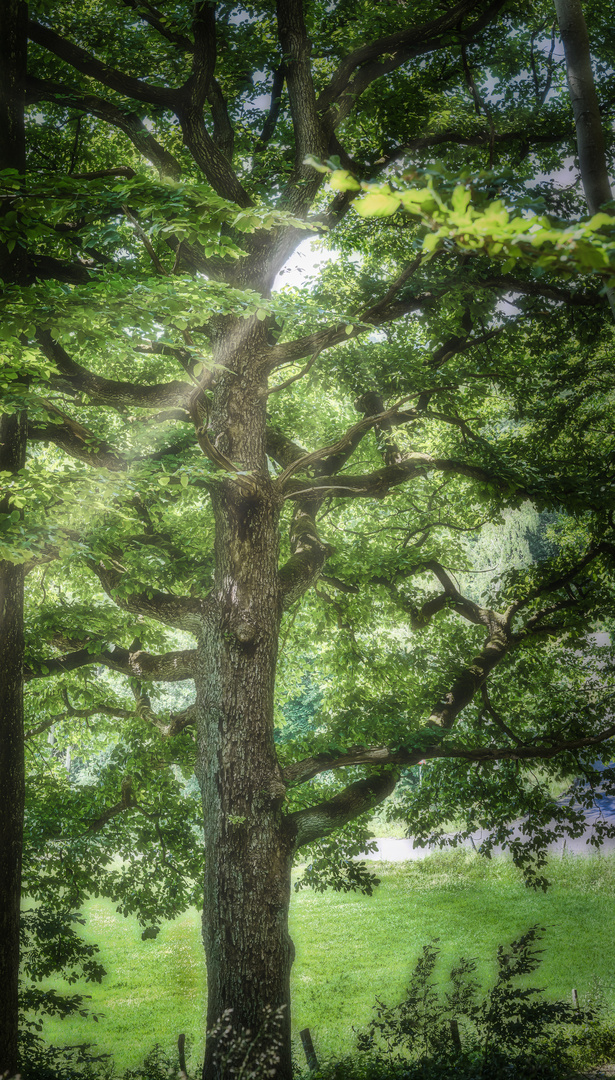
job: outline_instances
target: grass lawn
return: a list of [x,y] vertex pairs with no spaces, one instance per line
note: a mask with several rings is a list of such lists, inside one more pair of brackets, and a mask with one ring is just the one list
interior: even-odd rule
[[[376,994],[391,1004],[401,998],[408,973],[424,943],[439,937],[444,981],[453,961],[463,955],[477,958],[486,985],[491,978],[496,947],[537,923],[546,928],[544,962],[531,983],[546,988],[549,997],[570,999],[571,989],[577,987],[581,1001],[598,979],[611,1005],[615,1008],[615,856],[554,859],[548,871],[553,887],[545,894],[527,890],[514,867],[502,858],[490,862],[460,850],[432,854],[424,860],[380,865],[381,884],[372,897],[303,891],[293,897],[290,929],[297,949],[293,975],[293,1025],[296,1032],[309,1026],[320,1057],[336,1056],[353,1050],[353,1029],[367,1022]],[[142,941],[136,920],[118,917],[109,901],[90,901],[83,936],[100,944],[100,958],[108,973],[101,986],[86,986],[93,1010],[102,1013],[98,1025],[84,1019],[46,1023],[46,1038],[57,1044],[91,1041],[114,1055],[119,1070],[137,1064],[156,1041],[171,1051],[180,1031],[193,1039],[194,1060],[202,1053],[204,967],[198,914],[193,910],[163,928],[156,941]]]

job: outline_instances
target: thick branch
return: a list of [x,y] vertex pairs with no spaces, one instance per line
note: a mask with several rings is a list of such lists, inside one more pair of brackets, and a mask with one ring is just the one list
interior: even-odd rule
[[68,63],[72,67],[85,75],[130,98],[172,110],[177,99],[177,91],[167,87],[155,86],[125,74],[101,62],[85,50],[62,37],[50,28],[30,20],[28,27],[28,32],[30,39]]
[[323,328],[303,337],[272,347],[269,352],[269,356],[271,369],[290,363],[309,355],[320,352],[342,342],[346,342],[366,332],[372,328],[395,320],[405,314],[412,314],[439,297],[435,292],[426,292],[396,305],[385,312],[379,312],[371,317],[364,318],[358,315],[350,333],[346,322]]
[[28,424],[28,438],[33,441],[52,442],[72,457],[88,464],[114,471],[124,471],[128,466],[127,460],[105,441],[98,438],[76,421],[47,401],[42,402],[47,411],[60,417],[62,422],[43,425]]
[[454,681],[450,688],[436,704],[426,722],[427,726],[450,730],[458,716],[472,700],[476,692],[483,686],[491,672],[502,660],[510,649],[513,642],[502,618],[494,618],[490,633],[481,651]]
[[327,144],[317,111],[311,68],[310,56],[311,46],[304,20],[303,0],[277,0],[278,33],[286,65],[286,77],[294,132],[295,156],[293,183],[305,178],[314,183],[314,171],[304,165],[305,156],[325,157]]
[[279,579],[284,608],[288,608],[308,590],[317,580],[327,559],[334,549],[320,539],[309,503],[299,505],[295,514],[290,532],[290,538],[292,555],[279,571]]
[[[221,89],[214,77],[216,58],[216,36],[215,7],[207,0],[201,0],[195,6],[193,29],[195,40],[194,58],[190,76],[179,94],[174,110],[180,122],[184,140],[197,164],[217,193],[243,207],[252,206],[252,201],[240,182],[230,163],[232,152],[234,135]],[[214,137],[210,136],[204,122],[203,108],[206,100],[211,104],[214,123]]]
[[134,383],[107,379],[87,370],[74,361],[60,344],[54,340],[49,331],[40,331],[37,335],[37,340],[45,356],[55,364],[63,380],[67,382],[73,391],[85,393],[97,403],[118,406],[126,405],[143,408],[168,407],[187,407],[194,388],[191,384],[174,380],[164,384],[145,386]]
[[338,498],[384,498],[391,488],[425,475],[433,470],[465,476],[476,481],[493,483],[498,481],[498,477],[482,468],[456,459],[433,458],[428,454],[415,453],[407,456],[401,464],[387,467],[370,474],[358,475],[346,475],[330,478],[325,476],[308,480],[288,479],[285,485],[285,498],[291,499],[324,497],[328,495]]
[[63,674],[88,665],[103,664],[111,669],[131,677],[146,680],[176,682],[194,678],[195,650],[180,650],[158,655],[141,650],[131,651],[114,645],[94,654],[86,648],[76,650],[59,657],[47,658],[27,663],[24,670],[25,680],[50,677]]
[[157,621],[198,635],[201,629],[203,608],[206,602],[192,597],[185,597],[164,593],[156,589],[148,589],[142,592],[126,593],[123,581],[125,570],[119,563],[110,560],[106,563],[101,560],[89,562],[90,567],[98,578],[105,592],[118,606],[124,610],[151,618]]
[[292,463],[301,459],[306,456],[307,451],[284,434],[268,426],[266,434],[266,451],[268,456],[284,468],[288,467]]
[[605,156],[604,140],[599,105],[592,72],[589,38],[580,0],[554,0],[566,61],[568,83],[576,128],[578,153],[581,177],[590,214],[596,214],[603,204],[610,201],[612,196]]
[[221,197],[234,202],[243,209],[252,205],[252,200],[241,184],[227,159],[209,134],[205,126],[202,109],[189,100],[185,100],[177,107],[177,115],[180,122],[184,141],[195,161],[213,188]]
[[295,849],[329,834],[362,814],[372,810],[392,793],[396,785],[398,775],[395,770],[375,775],[352,784],[331,799],[289,815],[285,824],[293,836]]
[[26,99],[29,105],[44,100],[93,115],[123,131],[141,154],[157,168],[161,176],[177,180],[181,173],[181,167],[177,159],[164,148],[148,131],[140,117],[135,112],[126,112],[97,95],[85,94],[63,84],[28,76],[26,83]]

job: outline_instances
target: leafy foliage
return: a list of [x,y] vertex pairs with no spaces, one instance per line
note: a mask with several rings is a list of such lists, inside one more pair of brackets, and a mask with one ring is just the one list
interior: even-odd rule
[[[441,1067],[447,1075],[456,1051],[466,1058],[461,1064],[462,1073],[493,1076],[560,1075],[569,1060],[571,1041],[570,1026],[588,1025],[596,1018],[590,1010],[581,1011],[566,1003],[545,1001],[542,990],[517,983],[525,976],[532,974],[540,964],[540,955],[536,947],[542,931],[535,925],[508,947],[498,946],[496,982],[481,1001],[478,995],[478,984],[474,977],[477,962],[463,958],[450,971],[450,987],[443,996],[437,990],[434,975],[439,951],[434,943],[424,946],[410,979],[404,1000],[392,1008],[377,1000],[374,1018],[366,1032],[358,1034],[358,1048],[364,1052],[383,1048],[394,1058],[410,1056],[422,1064]],[[462,1045],[456,1046],[451,1030],[451,1021],[459,1022]]]
[[[28,457],[22,471],[0,474],[0,558],[25,566],[26,577],[28,800],[24,888],[33,906],[24,925],[27,974],[35,982],[56,967],[73,979],[102,977],[94,953],[81,948],[72,924],[85,896],[101,894],[140,919],[144,940],[197,899],[202,825],[194,769],[214,800],[229,797],[210,860],[227,840],[239,860],[250,817],[290,832],[309,857],[301,885],[372,891],[374,877],[355,859],[368,840],[365,812],[399,780],[393,811],[424,842],[457,822],[453,843],[479,826],[489,829],[483,852],[503,842],[539,886],[548,840],[578,833],[598,783],[592,763],[612,757],[611,647],[597,647],[593,635],[613,618],[613,342],[602,293],[613,277],[611,208],[587,218],[578,183],[562,188],[555,174],[575,150],[564,71],[554,58],[551,4],[516,5],[468,0],[436,14],[429,3],[318,2],[274,7],[268,2],[187,6],[38,0],[31,7],[26,113],[27,174],[1,169],[0,248],[24,266],[3,288],[1,411],[28,413]],[[598,93],[607,117],[614,56],[610,5],[586,4]],[[255,717],[266,714],[268,767],[280,789],[263,810],[263,782],[239,783],[236,769],[256,755]],[[277,287],[290,256],[309,237],[323,261],[310,282]],[[550,783],[566,784],[581,771],[596,782],[575,798],[553,798]],[[225,714],[227,746],[210,754],[203,726]],[[278,672],[254,656],[280,633]],[[269,516],[269,544],[260,547],[257,511]],[[232,707],[248,684],[261,702]],[[600,774],[601,791],[615,792],[614,776]],[[227,762],[223,785],[210,762]],[[218,704],[203,708],[218,678]]]

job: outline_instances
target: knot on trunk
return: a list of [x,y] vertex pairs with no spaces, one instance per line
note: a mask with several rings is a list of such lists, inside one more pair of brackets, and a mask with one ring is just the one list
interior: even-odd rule
[[267,789],[267,801],[272,808],[279,808],[284,802],[286,798],[286,784],[278,777],[274,777],[270,782]]

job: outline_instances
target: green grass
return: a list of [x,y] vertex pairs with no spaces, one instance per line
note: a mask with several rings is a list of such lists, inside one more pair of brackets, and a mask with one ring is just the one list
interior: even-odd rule
[[[440,938],[443,979],[460,954],[480,960],[479,972],[486,985],[491,977],[496,947],[536,923],[546,927],[544,961],[531,983],[546,988],[549,997],[569,999],[574,986],[583,1000],[597,978],[602,982],[611,1006],[615,1006],[615,856],[557,859],[550,864],[551,889],[546,895],[527,889],[511,863],[500,858],[489,862],[462,851],[436,853],[421,861],[381,865],[382,883],[372,897],[303,891],[292,898],[291,931],[297,949],[293,975],[293,1030],[310,1027],[318,1053],[324,1058],[350,1052],[354,1043],[352,1028],[366,1024],[376,994],[391,1003],[401,998],[407,976],[423,943]],[[113,1053],[119,1069],[136,1065],[155,1041],[170,1050],[181,1030],[193,1038],[195,1059],[201,1052],[205,976],[198,914],[192,911],[163,928],[157,940],[142,942],[136,921],[116,916],[110,902],[91,901],[86,910],[85,938],[100,943],[101,959],[108,972],[101,986],[87,986],[92,1008],[105,1014],[97,1024],[82,1020],[47,1023],[46,1037],[57,1044],[95,1041],[100,1049]]]

